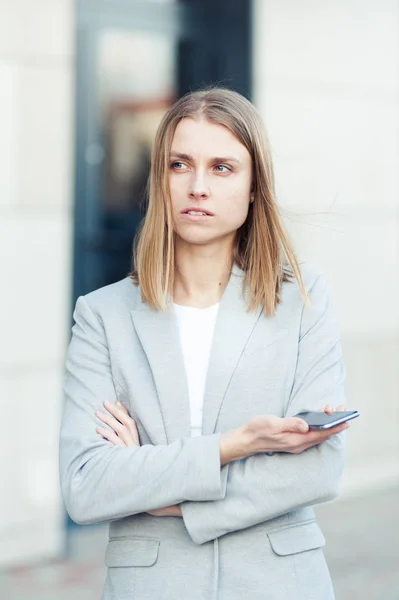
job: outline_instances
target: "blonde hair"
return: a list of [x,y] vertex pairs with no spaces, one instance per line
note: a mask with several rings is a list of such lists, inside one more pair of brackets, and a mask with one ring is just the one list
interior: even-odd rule
[[134,257],[134,269],[130,275],[135,283],[141,287],[142,299],[155,309],[165,310],[169,294],[174,289],[175,258],[173,217],[169,189],[169,156],[174,133],[179,122],[185,118],[204,118],[209,122],[224,126],[243,144],[250,154],[253,165],[253,193],[254,201],[250,203],[247,219],[237,232],[232,262],[245,272],[242,291],[249,294],[249,311],[262,307],[266,315],[273,315],[281,297],[282,282],[295,278],[305,304],[307,304],[307,297],[297,259],[282,225],[276,201],[271,153],[262,119],[253,104],[237,92],[222,88],[213,88],[208,90],[193,92],[181,98],[166,112],[159,126],[153,146],[148,193],[148,207],[146,216],[135,240]]

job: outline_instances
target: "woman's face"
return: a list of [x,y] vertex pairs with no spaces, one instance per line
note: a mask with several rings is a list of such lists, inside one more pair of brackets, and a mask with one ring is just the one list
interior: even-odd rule
[[197,120],[186,118],[179,122],[172,141],[169,165],[169,180],[176,235],[187,244],[204,245],[222,241],[232,244],[237,230],[246,220],[250,199],[252,176],[252,161],[248,151],[226,127],[212,123],[204,119]]

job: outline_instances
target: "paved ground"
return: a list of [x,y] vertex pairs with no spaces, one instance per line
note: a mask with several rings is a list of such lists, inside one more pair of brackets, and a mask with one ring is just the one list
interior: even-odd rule
[[337,600],[399,600],[399,487],[393,490],[368,495],[362,498],[330,503],[317,509],[317,516],[327,541],[325,553],[333,579]]
[[[360,498],[334,502],[317,508],[318,518],[327,540],[326,554],[335,586],[337,600],[399,600],[399,488],[369,495]],[[0,574],[0,600],[100,600],[104,575],[103,558],[107,532],[105,527],[83,527],[72,530],[68,540],[68,557],[45,565],[27,568],[22,567]]]

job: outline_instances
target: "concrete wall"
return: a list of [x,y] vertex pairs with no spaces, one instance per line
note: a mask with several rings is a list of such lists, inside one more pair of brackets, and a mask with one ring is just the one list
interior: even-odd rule
[[58,553],[62,543],[62,523],[64,516],[59,493],[57,461],[58,432],[61,403],[61,382],[64,366],[64,355],[69,332],[71,269],[72,146],[73,140],[72,89],[73,67],[74,0],[0,0],[0,270],[2,274],[0,301],[0,471],[2,475],[0,498],[0,566]]
[[399,312],[398,191],[399,6],[397,0],[300,0],[254,0],[255,101],[264,116],[274,152],[279,197],[287,227],[293,236],[300,258],[324,273],[329,278],[341,322],[342,340],[348,375],[347,382],[348,407],[360,409],[361,417],[349,431],[349,452],[344,484],[345,493],[354,492],[399,481]]

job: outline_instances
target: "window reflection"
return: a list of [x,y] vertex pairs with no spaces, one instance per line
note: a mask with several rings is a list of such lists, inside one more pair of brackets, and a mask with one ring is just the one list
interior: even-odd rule
[[114,213],[139,210],[142,205],[147,180],[151,149],[156,130],[164,113],[177,96],[176,87],[176,42],[169,37],[150,32],[138,32],[106,31],[100,36],[98,68],[101,116],[101,125],[105,155],[103,163],[103,204],[105,211]]

